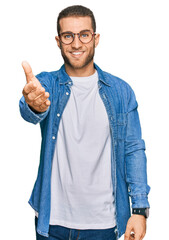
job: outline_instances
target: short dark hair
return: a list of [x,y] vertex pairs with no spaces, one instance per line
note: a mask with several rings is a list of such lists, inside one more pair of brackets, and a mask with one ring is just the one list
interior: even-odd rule
[[93,31],[96,32],[96,23],[95,18],[93,13],[90,9],[80,5],[75,5],[68,7],[62,10],[59,14],[57,20],[57,31],[59,35],[60,31],[60,22],[59,24],[60,19],[73,16],[82,17],[89,16],[91,18]]

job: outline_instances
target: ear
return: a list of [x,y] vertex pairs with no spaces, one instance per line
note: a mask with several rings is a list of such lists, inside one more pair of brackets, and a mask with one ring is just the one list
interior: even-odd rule
[[100,34],[96,34],[95,37],[95,49],[99,43],[100,38]]
[[57,42],[58,47],[61,48],[60,44],[60,40],[58,36],[55,36],[55,39]]

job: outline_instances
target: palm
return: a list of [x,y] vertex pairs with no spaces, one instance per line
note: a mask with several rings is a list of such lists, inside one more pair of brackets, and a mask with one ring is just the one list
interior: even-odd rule
[[23,68],[26,76],[26,80],[27,82],[23,90],[23,94],[27,103],[31,108],[32,109],[39,112],[43,112],[47,110],[50,104],[50,101],[48,100],[49,96],[49,93],[44,91],[46,90],[44,89],[39,81],[34,75],[30,66],[27,62],[23,62],[22,65]]

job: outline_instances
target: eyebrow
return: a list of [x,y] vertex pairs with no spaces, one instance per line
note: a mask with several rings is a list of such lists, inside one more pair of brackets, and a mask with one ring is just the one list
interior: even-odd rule
[[[65,33],[63,34],[68,33],[74,33],[70,31],[66,31],[59,34],[62,34]],[[82,30],[78,33],[85,31],[92,31],[88,29],[83,29],[85,30]]]

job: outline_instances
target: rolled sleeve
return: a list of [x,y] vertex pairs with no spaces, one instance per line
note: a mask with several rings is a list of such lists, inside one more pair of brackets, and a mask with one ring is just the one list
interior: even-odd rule
[[33,111],[31,109],[27,103],[26,102],[24,96],[22,96],[19,102],[20,113],[24,120],[26,120],[28,122],[35,124],[40,123],[47,115],[50,109],[50,105],[48,108],[45,112],[41,113],[36,113]]

